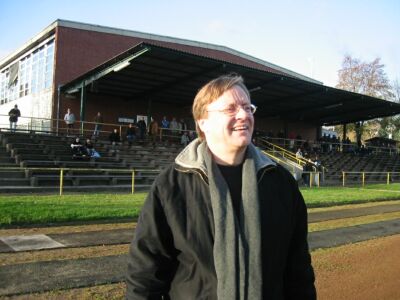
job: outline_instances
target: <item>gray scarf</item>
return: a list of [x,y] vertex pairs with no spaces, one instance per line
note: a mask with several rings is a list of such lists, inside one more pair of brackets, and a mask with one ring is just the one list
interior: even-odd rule
[[235,214],[228,186],[213,159],[205,142],[196,141],[191,143],[176,159],[177,163],[186,167],[190,166],[202,169],[208,176],[212,207],[214,216],[215,230],[213,253],[217,278],[217,295],[219,300],[262,300],[262,268],[261,245],[261,219],[259,205],[257,181],[257,171],[261,168],[274,163],[263,155],[252,145],[248,146],[243,166],[242,179],[242,199],[238,218]]

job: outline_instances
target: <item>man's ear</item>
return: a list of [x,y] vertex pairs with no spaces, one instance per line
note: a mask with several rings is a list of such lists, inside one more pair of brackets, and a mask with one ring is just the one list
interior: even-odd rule
[[197,123],[198,123],[198,125],[202,132],[206,133],[207,131],[208,133],[208,126],[209,128],[208,124],[207,119],[199,119]]

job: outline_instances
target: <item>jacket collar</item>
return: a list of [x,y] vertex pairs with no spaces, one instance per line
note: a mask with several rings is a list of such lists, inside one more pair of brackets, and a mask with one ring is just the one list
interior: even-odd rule
[[[181,151],[180,154],[176,157],[175,162],[178,165],[188,169],[198,169],[207,174],[207,170],[205,162],[205,155],[209,150],[206,142],[201,140],[197,138]],[[262,169],[266,167],[271,165],[276,167],[276,163],[274,162],[260,151],[252,144],[250,144],[247,149],[246,155],[246,159],[253,158],[257,172]]]

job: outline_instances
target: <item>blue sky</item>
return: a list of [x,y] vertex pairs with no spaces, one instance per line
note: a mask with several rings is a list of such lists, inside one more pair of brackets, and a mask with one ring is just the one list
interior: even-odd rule
[[120,0],[70,0],[66,1],[32,0],[0,0],[0,59],[21,46],[55,20],[62,19],[170,36],[227,46],[234,49],[322,81],[327,85],[334,86],[337,81],[337,74],[345,53],[366,61],[380,57],[390,80],[400,79],[400,0],[383,0],[379,1],[365,0],[341,0],[319,1],[305,0],[301,1],[289,0],[273,1],[269,0],[223,1],[154,0],[150,1]]

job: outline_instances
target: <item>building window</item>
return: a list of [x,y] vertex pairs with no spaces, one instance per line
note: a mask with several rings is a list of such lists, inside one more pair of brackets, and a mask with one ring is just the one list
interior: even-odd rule
[[37,49],[21,58],[18,62],[18,76],[10,84],[10,70],[13,66],[15,68],[16,63],[10,65],[0,73],[0,105],[26,96],[30,94],[35,94],[52,87],[53,72],[54,66],[54,40],[51,41],[41,46]]

